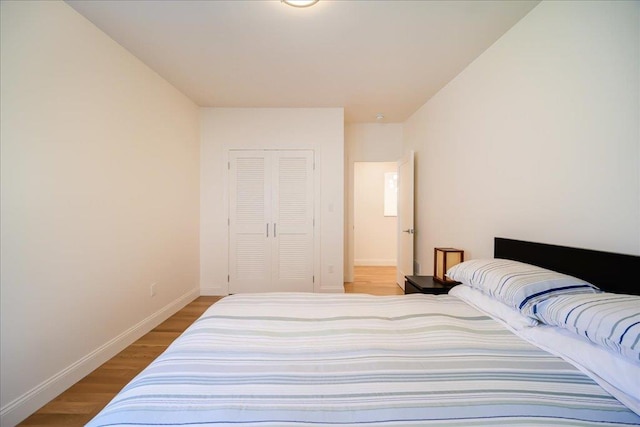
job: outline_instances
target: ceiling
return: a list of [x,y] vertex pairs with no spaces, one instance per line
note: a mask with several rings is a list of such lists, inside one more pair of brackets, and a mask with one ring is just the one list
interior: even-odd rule
[[321,0],[310,8],[294,8],[275,0],[248,1],[134,0],[97,1],[67,0],[70,5],[199,105],[205,107],[344,107],[346,122],[375,122],[377,112],[385,115],[383,122],[403,122],[536,5],[539,1],[393,1],[335,1]]

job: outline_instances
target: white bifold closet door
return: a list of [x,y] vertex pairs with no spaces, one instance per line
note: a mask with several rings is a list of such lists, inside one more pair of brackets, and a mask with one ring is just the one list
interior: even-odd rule
[[231,150],[229,154],[229,293],[289,291],[312,292],[314,279],[313,267],[314,225],[313,150]]

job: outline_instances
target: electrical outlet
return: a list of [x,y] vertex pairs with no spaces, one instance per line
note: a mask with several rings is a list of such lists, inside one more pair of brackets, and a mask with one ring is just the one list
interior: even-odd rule
[[334,266],[332,265],[328,265],[328,273],[332,274],[334,271]]
[[153,297],[156,295],[156,289],[157,285],[156,283],[152,283],[150,286],[150,296]]

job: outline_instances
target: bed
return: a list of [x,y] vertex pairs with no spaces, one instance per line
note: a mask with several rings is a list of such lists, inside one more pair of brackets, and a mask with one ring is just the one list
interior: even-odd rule
[[[570,425],[575,426],[640,425],[640,363],[627,355],[588,340],[583,336],[523,315],[471,285],[463,284],[451,295],[422,295],[388,296],[283,293],[232,295],[213,305],[157,359],[135,378],[87,425],[94,426],[171,425],[206,426],[405,426]],[[588,276],[599,289],[638,294],[624,274],[637,270],[639,257],[578,250],[496,238],[495,257],[549,267],[549,262],[564,273],[584,277],[580,262],[574,270],[573,261],[585,256],[605,269],[613,265],[614,276]],[[561,298],[573,298],[574,285],[562,287],[564,294],[541,299],[536,292],[534,309],[542,311],[551,299],[550,315],[566,308]],[[624,342],[633,341],[635,308],[632,301],[630,329],[624,335]],[[602,298],[602,292],[576,295],[581,298]],[[563,251],[569,262],[558,261],[558,249]],[[570,347],[568,356],[556,347]]]

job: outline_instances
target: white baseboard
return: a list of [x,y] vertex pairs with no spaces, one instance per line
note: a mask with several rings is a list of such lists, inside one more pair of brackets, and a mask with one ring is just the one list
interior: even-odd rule
[[[212,287],[204,286],[200,288],[200,296],[225,296],[229,295],[226,289],[223,289],[219,287]],[[344,286],[330,287],[319,285],[318,287],[314,287],[314,292],[321,292],[344,293]]]
[[224,289],[220,287],[206,286],[202,286],[200,289],[200,295],[203,296],[227,296],[228,294],[228,289],[225,287]]
[[167,319],[200,295],[200,289],[196,288],[186,293],[124,332],[72,364],[6,405],[0,409],[0,427],[6,427],[15,426],[50,401],[141,337]]
[[354,266],[397,266],[397,260],[395,259],[354,259]]
[[315,292],[324,293],[344,293],[344,286],[334,287],[332,287],[320,286],[318,290]]

